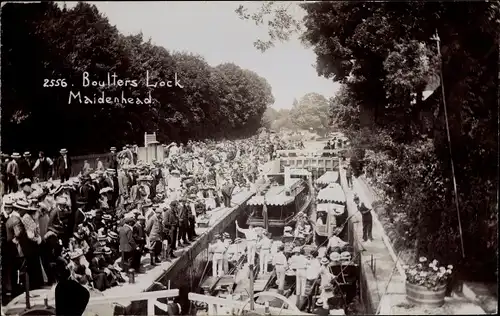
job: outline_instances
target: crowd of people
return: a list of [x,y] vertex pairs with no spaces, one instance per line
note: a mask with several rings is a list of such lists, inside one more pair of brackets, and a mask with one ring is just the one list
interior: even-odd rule
[[27,280],[31,290],[54,284],[60,276],[69,271],[72,278],[82,284],[102,291],[124,282],[130,269],[138,273],[144,273],[142,256],[149,253],[149,264],[155,265],[162,261],[174,259],[174,250],[188,245],[197,238],[195,228],[199,220],[205,216],[209,210],[224,206],[232,206],[231,197],[239,191],[249,189],[258,178],[260,166],[275,156],[275,150],[284,148],[278,137],[254,137],[249,139],[230,141],[191,141],[186,144],[173,143],[165,147],[165,161],[154,161],[149,164],[142,162],[132,146],[127,146],[119,152],[113,147],[107,160],[94,171],[86,164],[77,177],[69,179],[72,169],[71,160],[66,149],[60,151],[61,155],[53,161],[41,153],[34,164],[27,152],[22,159],[17,152],[2,160],[2,213],[1,220],[2,242],[2,257],[10,260],[2,260],[2,284],[4,303],[21,293]]

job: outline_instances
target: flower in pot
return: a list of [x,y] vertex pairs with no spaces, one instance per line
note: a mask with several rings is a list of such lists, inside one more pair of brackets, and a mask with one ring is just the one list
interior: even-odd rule
[[446,291],[446,287],[452,276],[453,272],[453,265],[444,266],[440,266],[437,260],[428,261],[426,257],[420,257],[417,264],[410,266],[407,265],[403,267],[406,274],[406,285],[407,299],[411,302],[420,305],[424,305],[432,307],[438,307],[443,305]]

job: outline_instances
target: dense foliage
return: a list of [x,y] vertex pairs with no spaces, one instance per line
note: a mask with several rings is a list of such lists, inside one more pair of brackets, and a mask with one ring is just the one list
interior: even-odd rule
[[[72,154],[107,151],[110,146],[134,142],[142,146],[143,134],[155,132],[160,142],[217,137],[239,137],[254,133],[260,128],[261,118],[266,108],[274,102],[269,84],[256,74],[230,63],[212,67],[200,56],[185,52],[172,52],[143,39],[143,34],[124,36],[92,5],[80,3],[71,9],[61,8],[52,3],[35,4],[8,4],[2,7],[2,148],[4,152],[29,150],[33,151],[42,150],[51,153],[62,147],[67,148]],[[78,99],[85,95],[92,99],[95,93],[99,98],[102,93],[112,98],[110,103],[90,104],[80,103]],[[134,86],[107,85],[108,75],[116,74],[115,80],[138,80]],[[88,72],[90,81],[105,81],[106,87],[92,86],[82,88],[84,72]],[[49,82],[53,79],[64,79],[64,84],[60,81]],[[162,80],[168,84],[162,87],[158,84]],[[151,94],[151,105],[145,101]],[[70,90],[74,95],[69,105]],[[120,99],[123,92],[126,100]],[[149,88],[146,84],[147,74]],[[176,75],[178,82],[175,86]]]
[[[331,103],[332,119],[350,135],[353,145],[367,151],[358,153],[355,159],[386,203],[385,214],[379,214],[387,219],[388,230],[399,232],[394,239],[397,249],[414,249],[417,254],[456,262],[459,267],[458,272],[492,280],[497,271],[498,155],[498,75],[500,6],[498,1],[480,2],[436,2],[432,1],[390,2],[322,2],[300,4],[306,13],[302,38],[316,53],[317,74],[344,84],[343,89]],[[459,205],[459,211],[465,251],[463,257],[451,167],[451,157],[454,163]],[[447,137],[443,102],[446,101],[452,150]],[[424,91],[430,88],[436,91],[424,101]],[[437,52],[436,30],[440,38],[441,57]],[[444,84],[444,101],[439,76],[441,66]],[[286,19],[294,18],[290,13]]]
[[321,134],[325,133],[329,126],[330,121],[328,113],[329,113],[329,102],[324,96],[317,93],[308,93],[300,99],[300,101],[293,106],[290,112],[290,118],[294,125],[301,129],[311,130],[311,128],[316,132]]

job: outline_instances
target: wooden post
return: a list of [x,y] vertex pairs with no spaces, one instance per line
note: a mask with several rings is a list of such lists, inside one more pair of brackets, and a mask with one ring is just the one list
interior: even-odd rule
[[27,271],[25,273],[25,296],[26,308],[27,310],[31,309],[30,298],[30,290],[29,279],[29,275]]
[[147,300],[147,315],[155,315],[155,306],[154,302],[156,299],[157,298],[152,298]]
[[254,264],[249,262],[250,278],[250,287],[249,291],[250,297],[250,310],[253,311],[254,309]]

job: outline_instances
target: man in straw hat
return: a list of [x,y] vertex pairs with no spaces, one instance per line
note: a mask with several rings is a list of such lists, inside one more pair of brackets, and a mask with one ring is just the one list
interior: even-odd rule
[[6,195],[3,200],[2,223],[2,238],[1,251],[3,258],[9,258],[9,260],[2,260],[2,290],[4,302],[7,302],[18,294],[19,287],[17,274],[20,266],[20,255],[18,251],[18,246],[19,240],[24,232],[24,227],[21,220],[20,214],[13,208],[14,201],[11,195]]
[[20,238],[19,242],[21,246],[25,261],[26,271],[22,272],[28,273],[30,289],[34,290],[39,288],[47,281],[47,277],[43,269],[40,256],[40,245],[42,241],[37,223],[37,209],[32,206],[27,200],[18,200],[14,205],[17,211],[25,213],[21,217],[21,221],[24,227],[25,233],[25,238]]
[[63,148],[63,149],[60,150],[60,156],[56,159],[55,163],[56,167],[56,172],[59,177],[61,179],[61,183],[62,182],[68,181],[71,174],[72,162],[70,158],[67,154],[67,150]]
[[27,151],[23,153],[23,158],[19,160],[19,176],[21,179],[26,178],[33,180],[33,172],[32,168],[33,168],[31,160],[31,152]]
[[7,171],[6,169],[7,179],[7,187],[6,189],[7,193],[14,193],[18,191],[18,186],[19,168],[18,161],[21,157],[19,153],[15,152],[14,152],[11,157],[12,158],[7,165]]
[[283,294],[284,290],[285,280],[286,270],[288,269],[288,265],[286,257],[283,252],[284,250],[284,245],[279,245],[276,253],[273,257],[273,265],[275,268],[277,278],[278,288],[278,292],[279,294]]
[[127,213],[124,218],[124,225],[120,227],[119,231],[120,243],[119,249],[122,255],[122,267],[123,271],[127,271],[131,266],[134,252],[138,250],[138,247],[133,238],[133,230],[132,225],[134,225],[135,219],[133,215],[129,213]]
[[114,146],[110,148],[110,153],[108,157],[107,158],[107,168],[110,168],[116,171],[118,170],[118,160],[116,150],[116,146],[115,148]]
[[262,234],[257,246],[260,250],[259,255],[259,268],[260,266],[259,273],[262,275],[268,273],[268,263],[270,258],[270,254],[272,242],[267,231],[264,231]]

